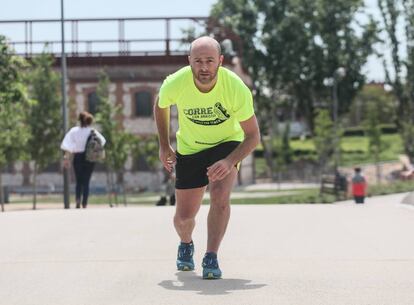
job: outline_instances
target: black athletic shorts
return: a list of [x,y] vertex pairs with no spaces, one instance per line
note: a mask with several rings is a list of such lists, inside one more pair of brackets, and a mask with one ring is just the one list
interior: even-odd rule
[[230,141],[219,144],[216,146],[191,155],[182,155],[176,152],[177,160],[175,168],[176,170],[176,180],[175,187],[178,189],[187,189],[196,188],[208,185],[209,181],[207,175],[207,168],[217,161],[225,158],[241,143],[237,141]]

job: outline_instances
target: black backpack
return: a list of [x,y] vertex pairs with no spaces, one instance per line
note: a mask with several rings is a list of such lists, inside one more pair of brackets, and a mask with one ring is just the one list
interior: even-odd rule
[[104,160],[105,158],[105,151],[104,149],[101,141],[97,135],[94,129],[92,129],[90,134],[87,140],[85,150],[85,159],[90,162],[100,162]]

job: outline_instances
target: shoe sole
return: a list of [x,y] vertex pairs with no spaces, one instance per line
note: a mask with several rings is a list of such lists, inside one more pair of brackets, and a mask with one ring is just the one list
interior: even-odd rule
[[215,274],[214,272],[210,271],[204,271],[203,274],[203,279],[212,280],[217,279],[221,279],[221,273],[219,274]]
[[177,270],[182,271],[190,271],[194,270],[194,266],[190,264],[180,263],[178,264],[177,265]]
[[192,271],[195,269],[188,266],[181,266],[176,268],[180,271]]

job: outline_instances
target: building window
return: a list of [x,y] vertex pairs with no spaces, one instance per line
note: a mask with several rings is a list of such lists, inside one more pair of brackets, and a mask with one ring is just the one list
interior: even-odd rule
[[152,96],[150,92],[146,91],[141,91],[136,93],[135,94],[135,116],[138,117],[151,117],[152,115]]
[[92,92],[88,94],[88,112],[94,115],[97,113],[98,109],[99,100],[98,96],[96,92]]

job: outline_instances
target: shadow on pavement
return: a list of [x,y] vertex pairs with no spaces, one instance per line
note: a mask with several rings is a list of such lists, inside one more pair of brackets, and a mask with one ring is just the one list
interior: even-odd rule
[[192,291],[196,292],[201,295],[219,295],[228,294],[233,291],[242,290],[258,289],[267,285],[265,284],[249,284],[253,281],[242,279],[228,279],[226,278],[218,280],[203,280],[201,276],[192,271],[193,272],[177,272],[175,275],[177,276],[177,280],[166,280],[159,283],[158,285],[166,289],[172,290],[183,291]]

